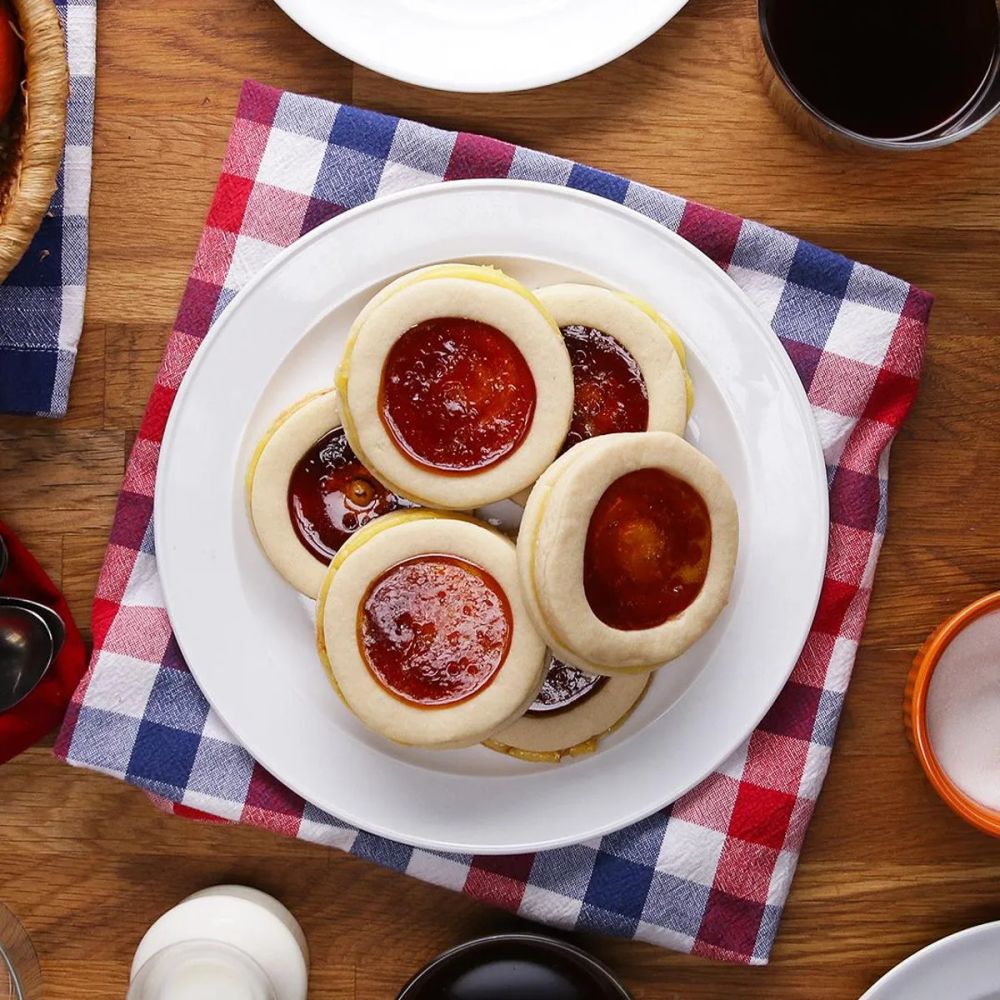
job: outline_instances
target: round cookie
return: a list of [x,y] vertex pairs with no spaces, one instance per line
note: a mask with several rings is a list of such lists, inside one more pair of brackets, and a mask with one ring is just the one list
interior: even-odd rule
[[543,474],[527,502],[518,542],[518,564],[525,601],[537,627],[559,659],[590,672],[609,675],[652,670],[683,653],[708,630],[728,601],[738,551],[738,512],[731,490],[716,465],[678,436],[662,431],[643,434],[608,435],[575,445]]
[[368,728],[401,744],[441,749],[474,745],[506,728],[530,706],[541,688],[547,654],[521,599],[514,546],[509,539],[475,519],[424,511],[391,514],[359,531],[341,550],[331,564],[317,604],[317,641],[321,658],[341,698]]
[[596,751],[600,740],[623,724],[646,691],[649,681],[649,674],[623,674],[613,677],[588,674],[552,657],[540,695],[525,714],[511,726],[486,743],[488,747],[526,761],[555,764],[568,756],[578,756]]
[[573,378],[568,353],[555,323],[530,291],[495,268],[451,263],[432,267],[401,277],[377,294],[357,318],[337,374],[341,414],[349,441],[361,460],[397,493],[423,505],[454,510],[472,509],[507,497],[531,484],[558,454],[569,426],[573,403]]
[[634,300],[608,288],[568,282],[539,289],[536,294],[560,328],[570,353],[575,385],[574,413],[566,447],[603,434],[616,432],[665,431],[682,434],[687,420],[687,390],[683,362],[661,320],[657,321]]
[[250,521],[263,551],[276,570],[296,589],[310,598],[317,597],[331,559],[347,538],[374,518],[411,504],[384,488],[357,459],[343,433],[334,389],[313,392],[280,414],[262,438],[253,455],[245,482]]

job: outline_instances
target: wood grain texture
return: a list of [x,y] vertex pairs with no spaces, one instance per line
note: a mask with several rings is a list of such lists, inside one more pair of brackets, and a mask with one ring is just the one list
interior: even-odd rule
[[[1000,585],[1000,522],[995,501],[1000,460],[1000,122],[948,150],[904,156],[834,152],[814,146],[786,127],[763,95],[755,75],[753,0],[694,0],[676,21],[630,55],[579,80],[532,93],[475,97],[419,91],[351,66],[302,34],[267,0],[160,0],[156,3],[101,0],[91,276],[84,336],[67,419],[58,423],[0,418],[0,509],[63,586],[81,623],[85,625],[122,472],[182,289],[216,179],[240,81],[247,77],[450,126],[471,128],[579,159],[781,227],[922,284],[938,296],[921,396],[893,452],[890,525],[866,631],[830,772],[804,851],[772,960],[767,969],[730,968],[628,942],[583,940],[621,973],[639,1000],[753,999],[762,1000],[852,1000],[906,954],[951,931],[1000,915],[1000,845],[954,819],[925,783],[903,737],[900,718],[903,684],[915,646],[949,612]],[[383,1000],[436,951],[478,933],[516,926],[514,918],[333,851],[248,830],[204,826],[160,815],[135,789],[58,765],[43,746],[0,769],[0,896],[21,914],[39,947],[51,1000],[123,996],[131,954],[146,925],[181,896],[207,884],[236,879],[273,891],[300,915],[313,949],[313,999]]]

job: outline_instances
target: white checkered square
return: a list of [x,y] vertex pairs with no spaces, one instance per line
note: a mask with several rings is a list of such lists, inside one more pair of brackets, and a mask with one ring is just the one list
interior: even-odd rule
[[237,237],[232,258],[225,282],[226,287],[238,290],[279,253],[281,248],[272,244],[247,236],[241,235]]
[[827,466],[836,466],[845,447],[848,439],[856,424],[856,418],[831,411],[819,406],[813,405],[812,410],[817,426]]
[[214,710],[210,709],[208,713],[202,728],[202,736],[224,742],[235,744],[238,742],[235,737]]
[[[635,933],[636,939],[687,954],[691,952],[695,943],[695,938],[687,934],[640,920]],[[667,993],[663,1000],[672,1000],[671,994]]]
[[826,352],[854,359],[877,368],[881,366],[899,317],[885,311],[845,299],[841,305],[825,346]]
[[749,745],[749,740],[747,740],[736,749],[716,770],[720,773],[737,780],[741,780],[745,766]]
[[468,877],[469,867],[463,862],[414,848],[407,867],[407,873],[435,885],[461,892]]
[[440,178],[431,173],[411,167],[405,164],[389,160],[380,176],[376,197],[379,197],[425,185],[439,182]]
[[786,283],[784,278],[745,268],[732,264],[726,272],[748,296],[767,324],[771,323],[778,308]]
[[724,833],[672,817],[668,824],[662,841],[656,866],[657,870],[681,879],[710,887],[713,883],[726,838]]
[[298,837],[307,841],[336,848],[347,852],[351,851],[358,836],[357,830],[314,820],[306,816],[301,819],[298,833]]
[[563,929],[572,929],[579,918],[582,907],[582,901],[530,884],[526,885],[519,912],[533,919],[541,919],[546,923]]
[[831,755],[831,748],[811,741],[808,745],[808,751],[799,794],[803,798],[813,798],[817,797],[823,781],[829,767]]
[[161,582],[157,569],[157,562],[155,556],[145,552],[139,551],[136,556],[130,580],[125,602],[130,605],[146,607],[162,607],[165,603]]
[[60,350],[75,351],[77,347],[82,329],[82,320],[85,296],[85,287],[81,285],[64,285],[62,291],[63,303],[58,335],[58,345]]
[[152,688],[160,668],[155,664],[123,654],[103,651],[99,655],[93,674],[86,690],[86,705],[90,708],[103,710],[141,719],[144,715]]
[[274,127],[270,133],[258,171],[256,179],[258,183],[264,183],[305,195],[311,195],[328,147],[326,143],[306,135],[294,134]]
[[783,906],[788,894],[798,861],[798,853],[782,849],[778,854],[774,869],[771,876],[766,899],[767,905]]
[[66,145],[64,157],[64,215],[86,216],[88,210],[89,200],[89,186],[92,163],[92,152],[90,146]]
[[71,77],[93,77],[95,73],[95,46],[92,42],[96,32],[96,5],[79,5],[70,3],[66,8],[66,33],[70,41],[67,47],[67,56]]
[[830,662],[824,685],[827,689],[839,693],[846,693],[857,651],[858,645],[856,641],[839,635],[835,640]]

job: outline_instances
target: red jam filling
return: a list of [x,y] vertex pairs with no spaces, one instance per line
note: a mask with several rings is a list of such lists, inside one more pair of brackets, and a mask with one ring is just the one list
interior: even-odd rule
[[293,527],[300,542],[319,560],[328,562],[352,534],[375,518],[401,508],[410,508],[413,504],[388,490],[359,462],[349,445],[342,429],[336,428],[315,442],[295,466],[290,478],[288,490],[288,505]]
[[590,520],[584,554],[584,588],[593,613],[608,626],[627,632],[659,626],[688,607],[703,588],[711,550],[711,522],[704,499],[691,485],[660,469],[648,468],[628,473],[612,483],[601,497]]
[[443,707],[465,701],[488,687],[504,662],[510,647],[513,626],[510,605],[499,583],[484,569],[458,558],[440,554],[410,558],[386,570],[372,583],[359,609],[358,631],[360,649],[371,673],[386,690],[402,701],[424,708]]
[[591,675],[554,657],[551,661],[539,695],[526,714],[530,716],[550,716],[580,705],[599,691],[607,681],[606,677]]
[[567,450],[581,441],[609,433],[646,431],[648,425],[649,405],[646,385],[638,365],[630,353],[614,338],[599,330],[578,325],[562,327],[562,332],[572,363],[575,395],[572,422],[563,450]]
[[403,334],[390,350],[383,369],[379,405],[382,422],[395,443],[415,464],[439,471],[461,474],[482,471],[507,458],[521,445],[530,428],[536,404],[536,386],[528,363],[513,342],[502,332],[487,324],[458,318],[441,318],[424,321]]

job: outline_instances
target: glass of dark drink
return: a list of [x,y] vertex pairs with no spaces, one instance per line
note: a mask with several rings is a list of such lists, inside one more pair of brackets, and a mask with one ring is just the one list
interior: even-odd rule
[[762,53],[761,66],[768,92],[781,111],[806,134],[839,144],[899,150],[920,150],[948,144],[971,134],[1000,112],[1000,10],[996,0],[758,0]]
[[398,994],[397,1000],[630,1000],[628,992],[605,966],[578,948],[557,939],[528,933],[508,933],[476,939],[445,952],[416,975]]

